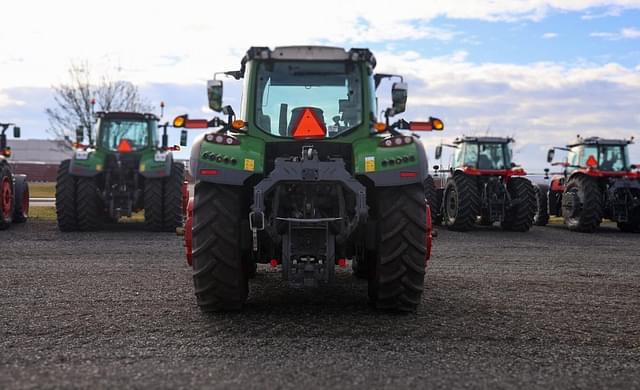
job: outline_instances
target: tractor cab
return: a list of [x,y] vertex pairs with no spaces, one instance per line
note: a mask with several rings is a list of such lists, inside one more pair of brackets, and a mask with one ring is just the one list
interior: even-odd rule
[[557,164],[565,167],[569,174],[575,171],[586,170],[600,174],[612,173],[617,174],[633,170],[629,161],[628,146],[633,140],[627,140],[605,139],[597,137],[584,138],[578,138],[576,142],[568,145],[564,148],[555,147],[549,150],[547,159],[550,164],[553,160],[556,149],[568,151],[566,162]]
[[462,171],[466,173],[477,175],[525,175],[522,169],[513,169],[517,166],[512,161],[512,151],[511,144],[515,141],[511,138],[493,137],[468,137],[464,137],[456,138],[452,144],[442,144],[436,148],[436,159],[440,159],[442,152],[442,146],[450,147],[455,149],[453,160],[450,171]]
[[97,124],[97,147],[109,152],[117,152],[122,153],[139,152],[146,149],[156,147],[158,143],[157,135],[158,121],[158,117],[152,114],[128,113],[121,112],[109,113],[98,112],[96,115],[98,119]]
[[511,139],[507,138],[481,137],[464,137],[453,142],[460,147],[455,151],[454,162],[454,168],[472,167],[480,170],[505,170],[511,168],[511,150],[510,145]]

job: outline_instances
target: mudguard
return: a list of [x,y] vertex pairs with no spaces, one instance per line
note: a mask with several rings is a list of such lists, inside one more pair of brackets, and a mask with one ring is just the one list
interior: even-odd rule
[[102,172],[104,167],[104,155],[102,152],[95,150],[75,150],[71,160],[70,158],[69,174],[76,176],[89,177],[95,176]]
[[222,145],[204,141],[205,133],[195,139],[191,148],[190,165],[191,174],[196,180],[207,182],[230,185],[243,185],[246,180],[255,174],[261,174],[264,169],[264,141],[256,138],[233,134],[240,140],[240,145]]
[[152,153],[144,153],[140,160],[139,173],[146,178],[161,178],[170,176],[173,162],[173,153],[159,150]]
[[[378,136],[354,142],[354,152],[355,174],[369,178],[376,187],[398,186],[424,182],[428,175],[428,161],[422,142],[414,138],[412,143],[402,146],[385,148],[378,144],[384,139]],[[383,163],[392,159],[402,162],[391,165]]]

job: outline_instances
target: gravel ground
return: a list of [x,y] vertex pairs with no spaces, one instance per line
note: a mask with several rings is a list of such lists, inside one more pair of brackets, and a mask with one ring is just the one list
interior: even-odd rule
[[61,234],[53,222],[33,221],[0,233],[0,388],[95,387],[189,388],[198,386],[224,388],[493,388],[640,388],[640,235],[618,233],[613,227],[605,227],[595,234],[570,233],[562,227],[536,228],[525,234],[503,232],[497,228],[481,229],[471,233],[440,231],[428,271],[423,305],[417,315],[397,315],[375,312],[367,304],[365,282],[352,278],[347,271],[340,273],[337,286],[330,290],[289,290],[277,274],[263,267],[252,282],[249,303],[242,314],[202,315],[195,305],[189,271],[183,256],[180,237],[145,232],[139,224],[130,223],[92,234]]

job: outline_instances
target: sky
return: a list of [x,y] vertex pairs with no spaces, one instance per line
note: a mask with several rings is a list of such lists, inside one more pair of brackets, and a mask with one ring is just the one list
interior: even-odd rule
[[[240,60],[250,46],[323,45],[370,48],[377,57],[377,72],[402,74],[409,85],[408,111],[402,117],[418,120],[433,116],[444,119],[445,132],[422,135],[431,155],[436,144],[450,141],[461,135],[513,136],[516,140],[514,159],[530,171],[540,172],[545,166],[546,149],[573,141],[577,135],[620,138],[640,135],[640,0],[553,0],[367,1],[324,0],[315,6],[297,1],[238,1],[227,3],[184,0],[179,2],[119,0],[106,2],[21,0],[1,3],[0,12],[4,16],[0,33],[0,122],[13,121],[23,128],[23,138],[51,138],[44,110],[54,105],[51,87],[67,81],[69,64],[87,60],[96,76],[107,72],[114,78],[133,82],[151,104],[167,103],[165,120],[186,112],[192,117],[212,117],[214,113],[207,108],[205,85],[215,72],[238,69]],[[225,81],[225,103],[239,108],[240,82]],[[390,85],[382,83],[379,93],[382,104],[388,101]],[[640,145],[631,147],[632,161],[640,163]],[[179,142],[177,130],[170,141]]]

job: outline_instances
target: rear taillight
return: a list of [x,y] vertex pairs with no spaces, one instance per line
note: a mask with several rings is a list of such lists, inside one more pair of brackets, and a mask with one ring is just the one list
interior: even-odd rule
[[239,145],[240,141],[236,138],[235,137],[221,134],[210,133],[212,134],[209,134],[205,135],[205,139],[207,142],[214,143],[222,145]]
[[413,143],[413,138],[409,136],[396,136],[394,137],[390,137],[386,138],[379,143],[380,146],[385,147],[395,147],[407,145]]

